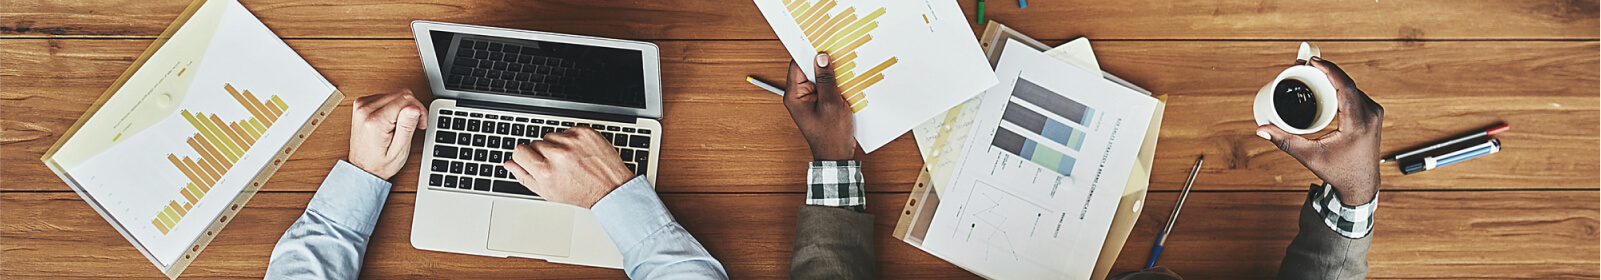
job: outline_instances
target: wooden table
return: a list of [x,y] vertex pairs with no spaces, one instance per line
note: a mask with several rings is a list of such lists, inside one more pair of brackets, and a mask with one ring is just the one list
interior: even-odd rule
[[[1387,112],[1383,146],[1385,154],[1504,121],[1515,128],[1501,136],[1506,151],[1439,170],[1405,176],[1386,165],[1371,255],[1372,278],[1598,278],[1598,259],[1598,187],[1601,183],[1598,1],[1247,1],[1104,1],[1035,1],[1024,11],[1009,1],[990,1],[988,17],[1053,44],[1081,36],[1091,37],[1103,68],[1157,93],[1170,95],[1145,212],[1118,261],[1115,272],[1141,267],[1195,156],[1208,155],[1182,220],[1175,228],[1162,263],[1191,279],[1271,278],[1296,228],[1296,213],[1308,185],[1319,180],[1290,157],[1254,135],[1249,102],[1259,86],[1289,64],[1299,41],[1315,41],[1328,59],[1340,63]],[[421,19],[652,41],[662,49],[666,114],[657,191],[674,214],[738,279],[786,277],[797,206],[801,204],[808,149],[776,97],[742,81],[745,75],[781,81],[789,59],[756,8],[747,1],[678,0],[614,1],[251,0],[243,3],[349,97],[338,110],[183,274],[195,278],[256,278],[262,275],[275,241],[300,213],[331,166],[346,155],[349,103],[357,97],[410,88],[426,100],[428,95],[407,23]],[[180,0],[4,0],[0,2],[0,148],[0,278],[163,277],[133,247],[37,160],[189,2]],[[416,250],[408,244],[420,147],[414,147],[410,165],[399,175],[369,249],[363,273],[367,278],[622,278],[622,271],[555,264],[529,259],[500,259]],[[972,274],[888,236],[922,162],[909,135],[861,158],[869,181],[869,212],[876,215],[878,266],[882,278],[975,278]],[[959,2],[972,19],[974,1]]]

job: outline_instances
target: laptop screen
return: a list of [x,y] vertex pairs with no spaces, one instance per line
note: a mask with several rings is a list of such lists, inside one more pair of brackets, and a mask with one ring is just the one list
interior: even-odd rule
[[429,30],[445,87],[451,90],[495,94],[644,109],[646,105],[645,77],[642,52],[635,50],[486,36]]

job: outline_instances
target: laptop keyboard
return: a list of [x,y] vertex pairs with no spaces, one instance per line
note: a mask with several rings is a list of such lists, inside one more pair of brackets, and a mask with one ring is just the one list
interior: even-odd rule
[[641,107],[645,101],[642,95],[604,81],[601,77],[610,75],[607,63],[581,60],[559,54],[554,50],[536,45],[522,45],[500,42],[478,41],[461,39],[445,80],[446,87],[452,89],[466,89],[518,95],[538,96],[542,98],[633,107]]
[[644,175],[649,166],[651,138],[649,129],[607,124],[598,124],[550,119],[508,116],[487,112],[459,109],[454,110],[440,109],[434,124],[437,130],[433,136],[433,161],[426,164],[430,172],[427,179],[428,186],[450,189],[532,196],[539,195],[522,186],[501,164],[511,158],[515,146],[541,139],[546,134],[565,131],[570,127],[583,126],[592,128],[613,144],[628,169],[639,175]]

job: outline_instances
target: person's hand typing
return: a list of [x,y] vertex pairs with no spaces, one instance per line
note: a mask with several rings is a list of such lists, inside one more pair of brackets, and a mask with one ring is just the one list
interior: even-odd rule
[[512,159],[503,163],[505,167],[521,184],[550,201],[589,208],[615,189],[636,176],[626,166],[612,144],[599,133],[587,127],[574,127],[564,132],[546,134],[543,139],[524,145],[518,145],[512,155]]
[[1378,164],[1381,134],[1384,109],[1357,87],[1354,81],[1334,63],[1314,57],[1307,64],[1324,71],[1337,90],[1339,108],[1336,117],[1339,123],[1336,130],[1316,139],[1308,139],[1287,133],[1271,124],[1260,126],[1257,130],[1258,136],[1269,139],[1279,148],[1295,158],[1322,180],[1334,187],[1342,203],[1349,205],[1366,205],[1378,191],[1380,183]]
[[857,146],[853,134],[853,112],[836,85],[831,57],[824,53],[819,53],[811,63],[816,69],[816,83],[808,81],[805,74],[797,63],[792,61],[785,84],[786,92],[783,99],[786,107],[809,145],[815,160],[852,160]]
[[428,122],[422,117],[425,111],[424,105],[414,97],[408,88],[394,93],[362,97],[354,101],[348,160],[351,164],[385,180],[396,174],[404,165],[409,155],[412,140],[415,130],[426,129]]

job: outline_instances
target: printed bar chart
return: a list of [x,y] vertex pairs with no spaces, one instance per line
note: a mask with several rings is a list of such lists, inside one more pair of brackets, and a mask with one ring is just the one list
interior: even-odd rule
[[1075,123],[1087,126],[1095,113],[1094,109],[1044,88],[1026,79],[1019,78],[1014,87],[1012,97],[1014,103],[1019,99],[1055,114]]
[[1068,156],[1061,152],[1022,136],[1005,128],[998,128],[992,141],[991,145],[1028,160],[1064,176],[1071,176],[1071,172],[1076,162],[1075,158]]
[[1018,103],[1013,102],[1008,104],[1003,112],[1002,119],[1059,144],[1076,151],[1080,151],[1086,134],[1083,130],[1075,129],[1055,119],[1049,118]]
[[813,47],[819,52],[825,52],[835,59],[833,62],[841,91],[854,112],[858,112],[867,107],[865,90],[883,79],[883,71],[898,62],[898,58],[890,57],[880,62],[858,75],[856,49],[872,41],[872,36],[868,33],[878,27],[877,19],[887,12],[885,8],[879,8],[858,19],[855,7],[847,7],[832,16],[827,13],[838,5],[834,0],[825,0],[815,3],[799,0],[785,0],[784,4],[789,13]]
[[198,132],[185,141],[198,155],[198,159],[188,156],[182,157],[169,153],[166,158],[189,179],[190,183],[178,191],[179,199],[172,200],[150,221],[163,235],[171,231],[183,218],[239,160],[288,108],[287,104],[277,96],[272,96],[266,101],[258,100],[249,90],[239,91],[225,83],[224,88],[252,117],[239,121],[225,123],[217,114],[192,113],[186,109],[179,112]]

